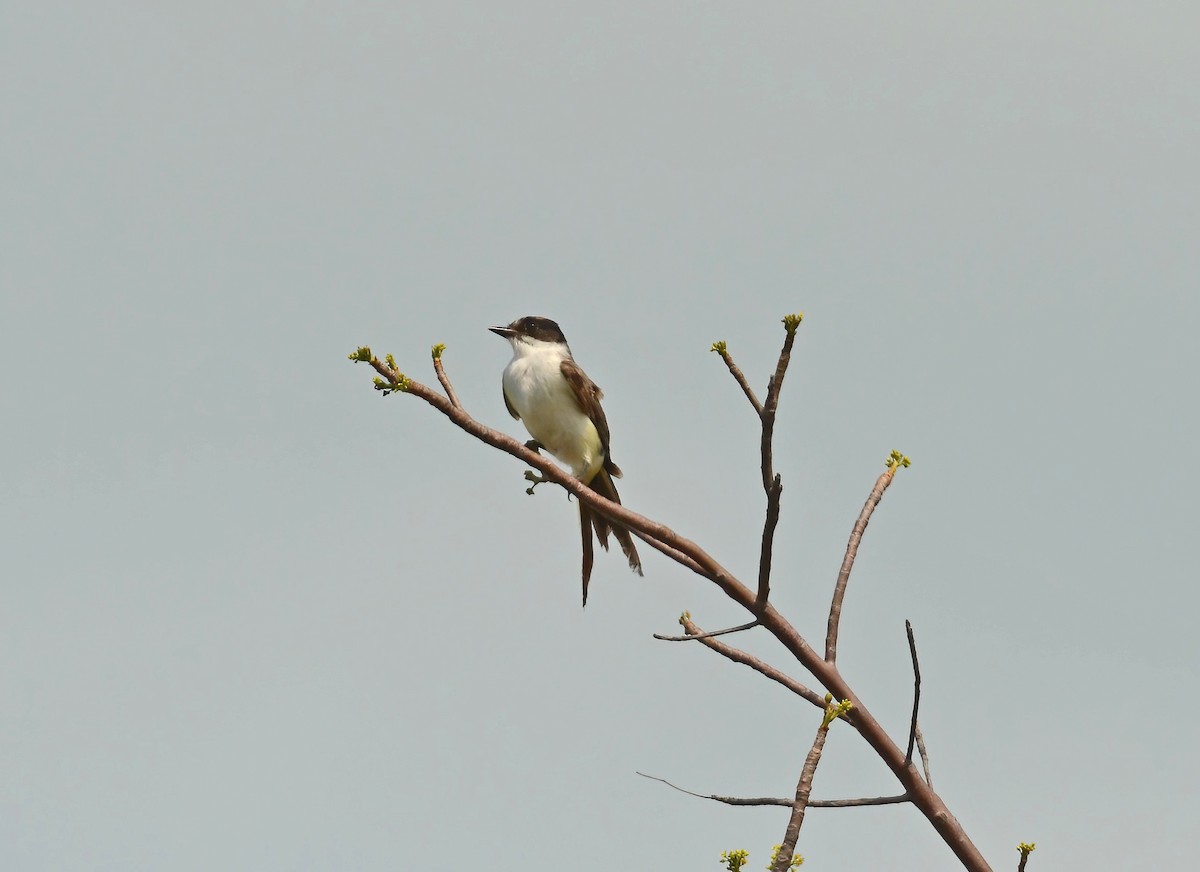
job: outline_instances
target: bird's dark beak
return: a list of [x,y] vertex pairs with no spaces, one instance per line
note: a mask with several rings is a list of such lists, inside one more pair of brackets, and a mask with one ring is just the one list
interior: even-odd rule
[[494,326],[487,328],[492,332],[504,338],[508,339],[516,335],[516,331],[508,327]]

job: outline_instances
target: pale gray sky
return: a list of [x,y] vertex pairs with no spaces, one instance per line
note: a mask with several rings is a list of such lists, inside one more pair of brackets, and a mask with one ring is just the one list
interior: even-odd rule
[[[8,377],[0,451],[0,867],[27,872],[70,870],[717,870],[720,851],[744,846],[757,870],[782,834],[787,811],[732,809],[683,796],[633,774],[639,768],[704,792],[788,795],[814,730],[815,712],[783,691],[698,647],[655,642],[684,608],[712,627],[742,619],[717,593],[651,553],[638,580],[618,555],[599,555],[587,610],[579,610],[576,508],[549,488],[527,498],[520,464],[464,436],[412,397],[378,398],[346,353],[366,342],[429,382],[428,346],[441,341],[461,399],[479,419],[524,437],[499,397],[508,347],[484,328],[532,312],[558,319],[582,364],[604,389],[626,503],[698,540],[734,571],[753,576],[761,519],[754,418],[709,345],[723,338],[760,391],[780,345],[784,313],[806,312],[777,427],[777,465],[786,483],[774,585],[778,605],[816,641],[850,525],[892,447],[913,457],[874,517],[847,600],[842,668],[881,720],[903,737],[912,687],[902,621],[915,623],[925,679],[923,717],[936,786],[996,868],[1015,868],[1017,841],[1039,843],[1029,869],[1182,868],[1193,861],[1200,775],[1195,527],[1200,105],[1196,7],[1178,3],[426,3],[9,3],[0,8],[0,163],[4,172],[0,363]],[[800,840],[808,869],[954,869],[955,860],[913,808],[813,810]],[[849,729],[834,729],[815,785],[818,798],[895,792],[895,781]],[[750,634],[737,643],[789,668],[777,645]]]

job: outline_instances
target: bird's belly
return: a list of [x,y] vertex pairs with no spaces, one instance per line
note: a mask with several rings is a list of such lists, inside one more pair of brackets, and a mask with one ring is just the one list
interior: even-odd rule
[[556,371],[549,377],[540,377],[534,368],[520,366],[518,360],[504,373],[505,392],[529,433],[551,454],[570,468],[575,476],[587,483],[601,468],[604,459],[599,434],[591,420],[583,413],[565,380]]

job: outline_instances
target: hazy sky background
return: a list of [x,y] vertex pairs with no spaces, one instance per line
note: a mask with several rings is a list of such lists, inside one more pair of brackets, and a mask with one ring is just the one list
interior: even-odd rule
[[[1196,544],[1200,100],[1199,12],[1185,3],[447,3],[8,3],[0,7],[0,164],[3,168],[0,363],[7,376],[0,447],[0,867],[17,872],[76,870],[717,870],[720,851],[744,846],[759,870],[784,832],[786,809],[735,809],[687,797],[633,774],[642,770],[706,793],[790,795],[817,721],[809,705],[699,646],[654,642],[686,608],[707,628],[744,619],[714,590],[646,549],[646,578],[632,577],[618,554],[598,555],[588,609],[580,611],[576,507],[550,487],[526,497],[521,464],[465,436],[417,399],[374,395],[370,370],[345,358],[360,343],[393,354],[412,377],[432,382],[428,347],[440,341],[462,402],[482,421],[525,437],[503,408],[499,380],[510,349],[484,328],[531,312],[555,317],[605,394],[625,503],[697,540],[743,578],[754,577],[762,512],[755,417],[709,345],[723,338],[760,392],[782,341],[782,315],[805,311],[777,427],[776,460],[785,488],[776,562],[775,602],[818,645],[847,532],[891,448],[913,457],[875,515],[850,586],[840,651],[844,674],[899,740],[906,734],[912,681],[902,622],[912,619],[923,659],[923,720],[936,787],[997,869],[1015,868],[1017,841],[1037,841],[1030,871],[1185,867],[1194,862],[1200,776]],[[912,807],[811,811],[799,843],[811,869],[955,869],[954,857]],[[833,729],[813,797],[897,793],[896,781],[849,728]],[[735,642],[790,670],[788,657],[760,633]]]

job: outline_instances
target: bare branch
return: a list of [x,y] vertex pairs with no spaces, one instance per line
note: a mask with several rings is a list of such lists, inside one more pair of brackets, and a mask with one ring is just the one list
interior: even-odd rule
[[[701,547],[670,529],[600,495],[557,465],[506,434],[482,424],[473,418],[463,408],[454,406],[447,398],[379,361],[373,355],[368,361],[385,378],[378,381],[376,387],[385,393],[400,392],[417,396],[435,408],[461,429],[484,442],[517,458],[540,472],[545,479],[556,483],[597,512],[629,529],[649,544],[654,540],[688,559],[687,567],[715,583],[729,596],[748,610],[753,610],[754,594]],[[362,349],[357,353],[370,354],[369,349]],[[782,619],[776,613],[772,619]]]
[[884,492],[893,480],[896,467],[889,464],[888,468],[877,480],[853,527],[838,576],[829,614],[825,653],[825,660],[831,664],[836,662],[838,632],[842,607],[850,575],[862,537],[873,512],[880,501]]
[[693,635],[672,636],[659,634],[653,634],[653,638],[663,641],[692,641],[715,637],[744,631],[760,625],[759,620],[755,620],[736,626],[713,631],[708,631]]
[[699,576],[711,579],[705,570],[690,557],[662,542],[637,530],[631,530],[631,533],[670,559],[689,569]]
[[914,673],[914,696],[909,739],[905,759],[907,764],[911,764],[913,748],[915,743],[922,763],[922,767],[926,784],[933,788],[928,755],[923,736],[918,721],[921,686],[921,677],[918,657],[916,649],[914,632],[910,621],[905,619],[906,632]]
[[773,540],[780,513],[780,501],[782,490],[781,477],[776,473],[767,494],[767,507],[761,544],[758,582],[755,606],[756,613],[761,611],[768,601],[770,590],[770,579],[773,551]]
[[769,382],[765,402],[760,411],[762,429],[760,442],[762,482],[767,499],[767,506],[761,545],[759,571],[755,607],[756,615],[764,609],[769,599],[774,532],[778,522],[782,489],[781,478],[773,470],[773,432],[780,393],[794,343],[796,331],[804,316],[800,313],[786,316],[783,320],[785,328],[785,340],[778,359],[775,372]]
[[914,674],[914,695],[909,737],[905,760],[907,765],[911,763],[913,750],[918,730],[918,716],[920,699],[921,683],[920,671],[913,629],[910,621],[906,619],[905,623],[907,636],[912,662]]
[[436,374],[452,405],[458,408],[462,408],[447,374],[444,371],[442,360],[442,354],[445,349],[445,345],[440,343],[433,346],[432,351],[433,364]]
[[711,350],[719,354],[727,366],[731,374],[742,389],[757,414],[761,419],[763,412],[763,408],[749,384],[744,374],[734,362],[724,341],[718,341],[713,344]]
[[[690,558],[689,568],[715,583],[728,597],[758,618],[763,626],[831,693],[854,704],[854,714],[850,721],[901,784],[914,805],[922,814],[969,872],[990,872],[990,866],[941,798],[921,778],[915,768],[905,764],[903,751],[853,692],[832,661],[823,658],[771,604],[756,610],[756,594],[698,545],[669,528],[601,496],[550,461],[543,458],[508,435],[480,423],[442,395],[398,372],[395,366],[383,366],[367,347],[360,348],[350,355],[351,360],[369,362],[384,378],[376,380],[376,387],[385,394],[400,392],[416,395],[447,417],[453,424],[478,439],[521,460],[609,519]],[[722,644],[709,638],[700,643],[712,647]]]
[[664,553],[701,575],[712,580],[736,601],[749,608],[753,601],[751,592],[701,548],[668,528],[605,498],[526,445],[501,432],[476,421],[462,407],[453,405],[448,399],[427,386],[408,377],[390,365],[382,362],[364,346],[349,357],[354,360],[367,362],[384,378],[376,380],[376,389],[385,393],[406,393],[419,397],[451,420],[456,426],[484,442],[517,458],[539,471],[544,479],[558,484],[578,499],[608,518],[625,526],[649,544],[659,543]]
[[[691,796],[735,806],[778,806],[791,808],[795,800],[779,797],[738,797],[700,794],[680,787],[667,780],[638,771],[636,774],[662,783],[676,790]],[[909,801],[907,795],[897,795],[831,800],[809,800],[808,808],[841,808],[875,806],[904,803]]]
[[762,426],[761,444],[762,484],[765,492],[769,495],[774,478],[772,450],[773,431],[782,383],[788,366],[797,328],[802,318],[802,314],[786,316],[783,320],[785,327],[785,340],[779,356],[775,372],[769,382],[766,398],[761,412]]
[[828,722],[823,722],[818,728],[798,781],[791,813],[784,837],[776,853],[776,857],[772,867],[772,872],[787,872],[791,867],[795,849],[808,804],[816,768],[820,759],[828,732]]
[[907,794],[859,798],[839,800],[809,800],[808,808],[833,808],[854,807],[875,806],[906,803],[911,801]]
[[745,652],[713,639],[703,632],[692,620],[689,614],[685,613],[681,618],[680,622],[689,636],[700,640],[702,644],[734,662],[747,666],[790,690],[815,706],[824,710],[826,705],[824,698],[784,672]]

